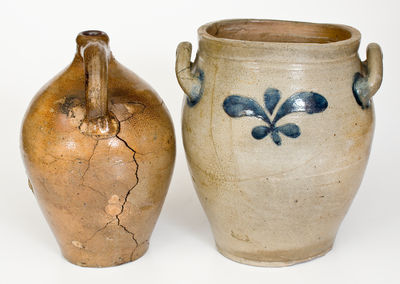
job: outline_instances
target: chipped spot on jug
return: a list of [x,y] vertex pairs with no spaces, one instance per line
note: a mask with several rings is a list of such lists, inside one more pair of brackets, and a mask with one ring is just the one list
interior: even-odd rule
[[72,244],[76,247],[82,249],[84,248],[84,246],[81,242],[77,241],[73,240],[75,241],[72,241]]
[[115,216],[121,213],[122,209],[122,205],[120,203],[120,199],[118,195],[112,195],[108,201],[108,205],[105,208],[106,213],[112,216]]

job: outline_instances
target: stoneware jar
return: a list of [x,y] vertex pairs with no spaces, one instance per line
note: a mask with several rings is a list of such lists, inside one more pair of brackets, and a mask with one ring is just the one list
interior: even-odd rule
[[42,88],[34,98],[25,116],[22,129],[22,152],[31,187],[48,222],[57,239],[63,254],[70,262],[83,266],[100,267],[117,265],[137,259],[145,253],[149,245],[149,239],[161,209],[169,185],[175,158],[175,142],[173,126],[167,109],[154,90],[136,75],[116,61],[109,49],[107,35],[100,31],[85,31],[77,36],[77,50],[73,63]]
[[374,111],[371,98],[379,88],[382,78],[382,55],[378,44],[368,45],[366,62],[361,62],[357,53],[360,42],[360,33],[352,27],[339,25],[263,20],[227,20],[207,24],[199,28],[199,49],[194,63],[190,63],[191,43],[183,42],[177,47],[176,76],[187,97],[184,104],[182,128],[185,150],[193,181],[202,205],[208,217],[219,251],[228,258],[243,263],[262,266],[283,266],[305,261],[327,253],[332,247],[339,226],[346,213],[361,182],[368,158],[374,129]]

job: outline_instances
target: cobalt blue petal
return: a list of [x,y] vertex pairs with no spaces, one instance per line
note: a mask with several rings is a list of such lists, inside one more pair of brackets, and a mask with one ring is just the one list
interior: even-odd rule
[[275,124],[279,119],[288,114],[295,112],[305,112],[309,114],[318,113],[324,111],[328,107],[328,103],[326,99],[321,95],[317,93],[311,92],[301,92],[293,95],[286,100],[279,109],[272,123]]
[[265,138],[271,131],[272,130],[268,127],[264,126],[256,126],[258,127],[254,127],[252,131],[252,135],[254,138],[259,140]]
[[225,99],[223,103],[223,107],[226,113],[230,116],[235,118],[240,117],[247,116],[260,118],[270,124],[270,121],[266,114],[260,105],[253,99],[240,96],[236,95],[231,95]]
[[270,114],[272,114],[281,97],[280,92],[280,91],[274,88],[269,88],[265,91],[264,95],[264,99],[265,105]]
[[283,125],[276,128],[278,131],[289,137],[293,138],[297,138],[301,134],[300,129],[297,125],[292,123],[288,123],[288,124]]
[[278,131],[275,129],[276,130],[272,131],[271,136],[272,139],[276,145],[280,146],[281,144],[281,137],[279,135]]

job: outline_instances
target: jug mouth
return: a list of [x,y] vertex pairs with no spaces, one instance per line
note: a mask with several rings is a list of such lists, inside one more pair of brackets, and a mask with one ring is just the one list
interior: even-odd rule
[[349,26],[342,25],[301,22],[274,20],[248,19],[235,19],[212,22],[201,26],[198,31],[200,42],[200,47],[204,47],[210,53],[213,49],[217,50],[222,48],[228,57],[234,51],[241,53],[245,56],[244,48],[253,55],[252,49],[257,49],[262,53],[261,49],[265,49],[279,57],[279,51],[285,56],[290,56],[290,52],[298,53],[306,59],[313,57],[323,59],[332,59],[345,56],[356,53],[358,49],[361,37],[360,32],[356,29]]
[[88,42],[92,42],[96,41],[98,42],[102,42],[108,45],[109,41],[109,37],[108,36],[105,32],[98,30],[87,30],[79,33],[76,38],[76,42],[78,46],[78,49],[83,46],[87,44]]

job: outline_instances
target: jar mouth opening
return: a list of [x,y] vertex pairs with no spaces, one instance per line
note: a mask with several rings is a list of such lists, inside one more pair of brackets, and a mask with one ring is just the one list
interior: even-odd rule
[[334,43],[342,43],[351,41],[352,39],[359,40],[360,36],[359,32],[355,29],[349,26],[328,24],[318,24],[314,23],[270,20],[244,19],[239,19],[235,20],[227,20],[219,21],[204,25],[199,30],[199,34],[208,39],[222,41],[238,42],[270,44],[276,43],[293,44],[309,44],[328,45]]

